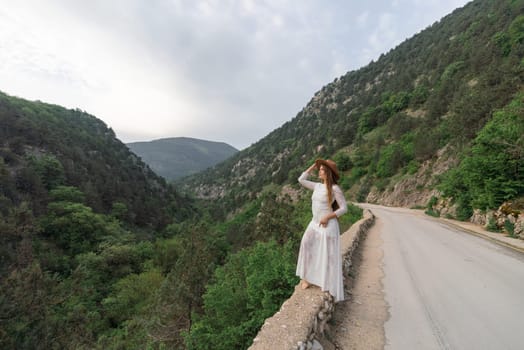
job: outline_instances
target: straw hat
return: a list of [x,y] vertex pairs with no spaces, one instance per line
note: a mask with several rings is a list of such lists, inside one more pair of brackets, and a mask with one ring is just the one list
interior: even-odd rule
[[331,170],[333,174],[333,178],[336,183],[339,179],[339,174],[338,169],[335,162],[329,159],[325,160],[321,159],[317,159],[315,162],[315,163],[317,170],[319,170],[321,165],[323,165],[327,167]]

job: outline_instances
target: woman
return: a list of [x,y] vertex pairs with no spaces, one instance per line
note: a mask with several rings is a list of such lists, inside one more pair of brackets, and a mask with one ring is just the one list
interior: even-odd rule
[[[301,185],[313,191],[312,198],[312,207],[313,217],[304,234],[301,243],[298,260],[296,274],[302,279],[301,286],[304,290],[312,284],[319,286],[322,291],[328,291],[334,298],[336,302],[344,300],[341,253],[339,246],[339,240],[340,230],[337,218],[347,211],[347,205],[341,189],[337,184],[339,175],[336,163],[330,160],[319,159],[303,173],[298,180]],[[318,169],[321,183],[306,180],[313,169]]]

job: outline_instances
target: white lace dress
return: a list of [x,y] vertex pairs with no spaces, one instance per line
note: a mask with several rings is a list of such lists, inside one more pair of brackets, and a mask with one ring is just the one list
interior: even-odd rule
[[[313,191],[312,198],[312,206],[313,218],[306,229],[301,241],[296,272],[297,276],[312,284],[319,286],[322,291],[327,291],[334,297],[335,301],[340,301],[344,300],[342,265],[339,240],[340,232],[338,221],[337,219],[330,219],[326,227],[320,226],[319,222],[326,215],[333,212],[330,202],[328,205],[327,189],[324,184],[307,180],[309,174],[305,172],[297,179],[301,185]],[[347,205],[342,191],[338,185],[333,185],[332,191],[334,199],[338,202],[339,207],[335,212],[338,217],[347,211]]]

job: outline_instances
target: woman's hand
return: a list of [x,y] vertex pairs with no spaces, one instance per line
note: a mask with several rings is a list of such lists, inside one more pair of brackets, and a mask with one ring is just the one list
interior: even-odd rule
[[332,213],[325,216],[320,220],[319,225],[319,226],[326,227],[328,224],[329,220],[333,219],[337,217],[335,213]]
[[316,168],[316,164],[314,163],[305,171],[308,173],[309,173],[315,169]]

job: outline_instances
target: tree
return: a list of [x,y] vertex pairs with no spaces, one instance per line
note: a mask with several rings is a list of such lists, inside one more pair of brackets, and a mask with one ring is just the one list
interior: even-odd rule
[[43,155],[39,157],[33,156],[29,157],[29,162],[36,173],[40,178],[47,190],[49,190],[63,183],[65,178],[64,169],[61,162],[53,155]]
[[75,203],[63,201],[51,202],[48,206],[48,214],[41,221],[42,233],[52,239],[71,256],[81,253],[93,250],[102,240],[111,236],[119,236],[124,234],[123,230],[120,226],[119,222],[114,219],[101,214],[94,213],[91,208],[79,203]]
[[353,165],[350,157],[347,153],[339,152],[333,158],[333,159],[336,163],[339,170],[342,171],[346,171],[350,169]]
[[524,193],[524,95],[519,94],[508,106],[494,113],[493,117],[478,134],[474,141],[470,151],[461,162],[459,167],[448,172],[444,178],[441,187],[445,196],[453,197],[459,205],[459,209],[469,214],[472,208],[486,209],[495,208],[504,201],[516,198]]
[[63,202],[80,203],[84,203],[85,199],[84,193],[77,188],[72,186],[58,186],[54,188],[49,192],[50,199],[55,202]]
[[197,319],[188,336],[186,342],[189,349],[202,349],[211,350],[248,348],[265,319],[275,313],[283,301],[288,299],[299,279],[295,276],[296,260],[295,249],[291,241],[282,246],[273,241],[268,242],[259,242],[253,247],[244,249],[230,256],[226,264],[215,271],[214,282],[207,286],[204,296],[204,314]]
[[57,301],[58,297],[56,290],[57,278],[43,271],[37,262],[24,268],[14,270],[5,278],[0,281],[0,347],[4,349],[29,349],[36,348],[47,349],[54,348],[54,339],[59,338],[53,325],[54,321],[50,314],[51,308]]
[[172,240],[177,240],[181,243],[171,245],[176,250],[174,254],[178,257],[173,267],[169,272],[158,291],[158,298],[154,307],[156,318],[148,331],[156,343],[164,343],[176,348],[182,346],[184,332],[189,332],[192,327],[192,314],[201,312],[202,300],[206,284],[224,253],[226,247],[225,242],[221,234],[211,231],[209,226],[204,223],[186,223],[180,235],[175,236]]

